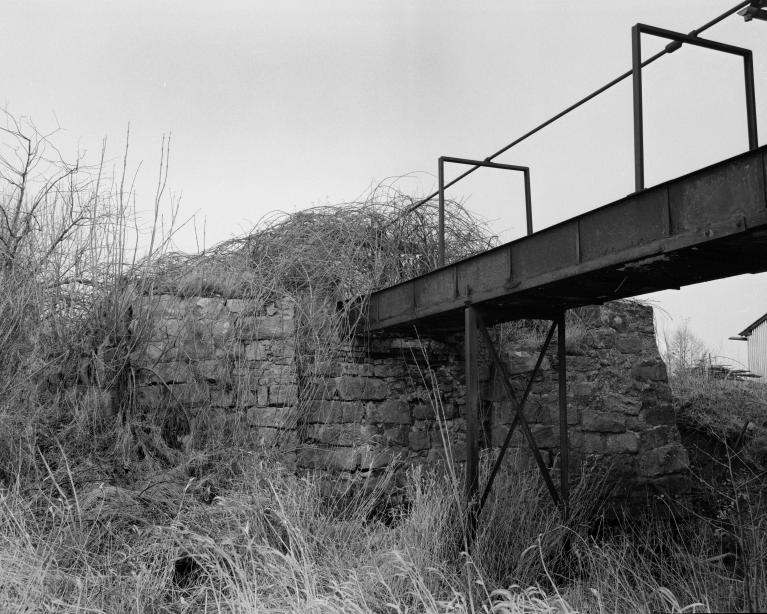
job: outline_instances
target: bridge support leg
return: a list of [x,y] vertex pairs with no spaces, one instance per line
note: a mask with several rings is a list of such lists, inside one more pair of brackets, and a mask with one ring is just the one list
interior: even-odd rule
[[[561,313],[552,323],[542,347],[521,399],[517,400],[507,368],[500,358],[479,312],[475,310],[473,314],[474,325],[478,329],[510,399],[514,412],[514,417],[487,481],[481,497],[473,510],[473,523],[480,514],[492,488],[493,482],[500,469],[504,457],[516,428],[520,427],[529,445],[539,469],[553,500],[562,510],[563,522],[569,518],[569,444],[568,427],[566,354],[565,337],[566,333],[565,312]],[[555,329],[558,333],[557,341],[558,367],[560,447],[560,487],[558,492],[542,458],[524,414],[524,409],[535,379],[553,337]],[[467,500],[472,501],[469,497],[469,491],[472,498],[476,496],[476,483],[472,481],[472,490],[468,488],[468,471],[469,463],[467,458]],[[466,363],[467,380],[467,395],[470,379],[470,373],[476,373],[476,368]],[[467,413],[467,453],[470,448],[468,441],[470,431],[476,435],[476,421],[473,432],[469,425]],[[469,357],[469,316],[467,310],[467,362]],[[471,356],[477,357],[476,345]],[[474,474],[474,480],[478,480],[478,475]]]
[[560,443],[560,491],[563,521],[566,522],[569,518],[569,447],[568,424],[566,351],[566,331],[565,312],[563,311],[559,316],[556,322],[558,333],[557,345],[558,359],[558,376]]
[[478,515],[477,494],[479,479],[479,447],[478,443],[479,417],[478,347],[477,336],[477,312],[475,307],[467,305],[465,309],[465,364],[466,386],[466,460],[465,493],[467,507],[466,544],[472,543],[476,534],[477,519]]
[[[541,349],[521,399],[517,398],[507,366],[501,359],[479,311],[469,304],[465,309],[465,362],[466,384],[466,474],[465,491],[467,511],[466,542],[471,545],[476,535],[477,521],[492,488],[493,482],[500,468],[515,430],[518,425],[527,441],[554,503],[561,507],[563,522],[569,519],[569,451],[566,354],[566,324],[564,311],[553,321]],[[487,481],[481,497],[477,498],[479,482],[479,446],[478,442],[479,422],[478,343],[477,331],[487,347],[491,359],[501,379],[514,411],[514,417]],[[535,378],[538,373],[555,331],[557,331],[558,393],[560,454],[560,486],[558,491],[538,448],[524,414],[524,410]]]

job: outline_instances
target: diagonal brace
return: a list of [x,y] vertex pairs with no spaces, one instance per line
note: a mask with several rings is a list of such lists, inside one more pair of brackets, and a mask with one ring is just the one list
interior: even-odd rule
[[[530,427],[521,409],[522,409],[511,384],[511,380],[506,365],[502,362],[492,341],[480,313],[476,313],[476,320],[477,327],[488,348],[492,360],[502,376],[502,381],[512,403],[516,410],[515,421],[519,423],[521,429],[529,445],[539,469],[553,500],[556,505],[560,505],[560,497],[533,437]],[[547,344],[550,340],[556,325],[553,325],[547,337]],[[542,360],[543,351],[539,357],[539,364]],[[527,388],[533,383],[531,378]],[[529,391],[526,391],[525,401],[527,395]],[[482,500],[486,498],[485,493]]]
[[[478,506],[477,515],[481,512],[492,489],[493,482],[500,468],[511,441],[513,435],[519,422],[519,417],[524,411],[528,397],[531,391],[534,380],[538,372],[553,337],[556,327],[556,322],[553,322],[549,330],[527,384],[521,399],[518,403],[515,396],[511,395],[511,401],[515,414],[504,441],[500,449],[497,457],[488,479]],[[500,373],[504,379],[508,376],[504,373]]]

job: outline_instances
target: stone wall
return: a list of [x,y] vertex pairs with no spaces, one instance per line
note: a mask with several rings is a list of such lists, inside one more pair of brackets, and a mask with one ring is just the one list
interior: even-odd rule
[[[346,475],[374,473],[395,460],[405,466],[437,462],[449,455],[457,462],[465,460],[465,396],[462,334],[442,339],[389,337],[359,338],[351,347],[333,348],[331,353],[312,346],[296,321],[295,306],[288,299],[265,305],[238,299],[161,297],[146,299],[142,312],[151,314],[145,321],[143,351],[135,357],[141,374],[137,399],[149,407],[179,406],[192,416],[215,411],[242,417],[261,441],[282,447],[286,459],[303,468],[323,467]],[[675,425],[665,367],[656,348],[651,308],[630,302],[618,302],[582,310],[568,330],[567,351],[569,414],[572,474],[597,461],[611,465],[626,484],[649,483],[675,492],[683,486],[688,460]],[[545,462],[556,469],[559,446],[556,346],[553,342],[535,382],[525,413]],[[481,374],[482,447],[488,450],[501,445],[514,415],[497,375],[484,359]],[[520,396],[544,335],[532,328],[510,325],[498,327],[494,333]],[[512,439],[511,464],[526,465],[531,459],[526,442],[518,432]]]
[[[136,318],[133,328],[141,343],[131,359],[137,374],[136,401],[143,409],[181,412],[188,421],[207,417],[211,413],[246,419],[256,430],[262,444],[281,439],[286,450],[295,445],[295,426],[299,381],[296,356],[295,306],[290,299],[264,304],[244,299],[201,297],[184,298],[168,295],[144,298],[134,311]],[[179,437],[188,436],[191,425],[179,429]]]

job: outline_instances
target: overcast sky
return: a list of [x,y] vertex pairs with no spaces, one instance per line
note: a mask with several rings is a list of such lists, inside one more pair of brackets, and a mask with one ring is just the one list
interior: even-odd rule
[[[465,1],[435,0],[215,1],[82,1],[4,0],[0,25],[0,102],[14,115],[29,115],[43,130],[62,125],[68,143],[96,154],[104,136],[117,157],[129,123],[134,164],[143,159],[137,197],[149,207],[162,134],[173,133],[169,185],[181,198],[181,216],[194,219],[208,246],[244,232],[272,209],[290,211],[356,199],[378,181],[409,174],[399,186],[422,195],[435,187],[436,157],[446,155],[483,158],[631,66],[630,26],[638,22],[689,32],[734,5],[734,1],[704,0]],[[747,149],[741,59],[686,47],[645,70],[646,183],[652,185]],[[539,229],[633,192],[631,86],[629,80],[498,160],[531,166],[535,228]],[[760,274],[653,295],[668,315],[663,325],[671,328],[685,320],[714,352],[745,361],[745,344],[725,340],[767,311],[767,277]],[[505,241],[524,234],[521,182],[499,171],[483,170],[452,189],[450,196],[464,198],[469,208],[487,219]],[[767,22],[745,22],[735,15],[703,35],[754,49],[761,134],[767,133]],[[194,232],[179,233],[179,247],[194,249]],[[644,37],[645,57],[666,43]]]

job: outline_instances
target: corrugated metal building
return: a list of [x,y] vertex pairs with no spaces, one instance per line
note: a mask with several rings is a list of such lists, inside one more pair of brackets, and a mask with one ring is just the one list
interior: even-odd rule
[[751,372],[764,378],[767,378],[767,314],[765,314],[750,325],[739,334],[740,338],[746,340],[748,344],[748,367]]

